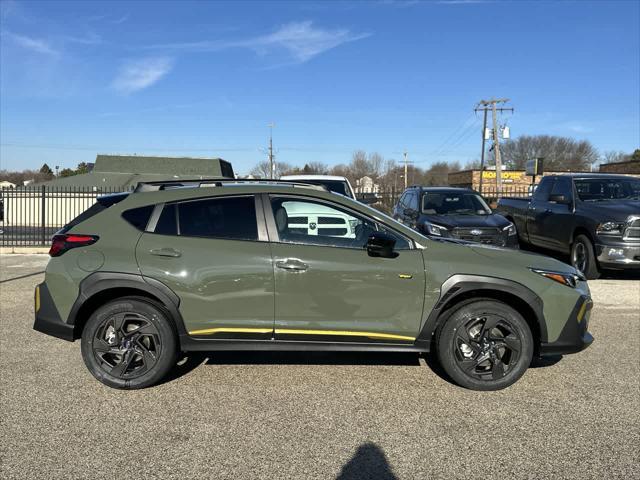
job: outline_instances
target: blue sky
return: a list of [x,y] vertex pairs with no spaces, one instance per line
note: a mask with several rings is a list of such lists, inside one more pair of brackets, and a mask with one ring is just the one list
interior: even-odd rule
[[481,118],[472,112],[477,100],[490,97],[509,97],[516,113],[504,116],[514,137],[524,134],[552,134],[590,140],[600,151],[619,150],[630,152],[640,145],[640,1],[516,2],[460,0],[445,1],[295,2],[22,2],[2,0],[0,50],[0,168],[37,168],[44,162],[64,168],[95,159],[96,152],[205,156],[221,156],[233,162],[236,172],[245,173],[264,156],[270,122],[275,122],[274,143],[280,161],[301,165],[309,161],[348,163],[354,149],[377,151],[387,158],[400,159],[406,147],[412,160],[424,167],[437,160],[472,160],[479,157]]

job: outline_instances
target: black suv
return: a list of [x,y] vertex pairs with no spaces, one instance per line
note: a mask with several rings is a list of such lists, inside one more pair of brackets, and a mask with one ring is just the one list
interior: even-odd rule
[[501,215],[494,213],[481,196],[476,192],[470,189],[446,187],[430,187],[412,186],[405,191],[393,210],[393,218],[410,227],[432,238],[452,238],[496,246],[518,248],[517,234],[514,224]]

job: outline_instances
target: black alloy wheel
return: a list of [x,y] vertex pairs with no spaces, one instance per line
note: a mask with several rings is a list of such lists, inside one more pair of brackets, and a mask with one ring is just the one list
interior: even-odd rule
[[437,332],[436,348],[439,362],[445,371],[454,382],[463,387],[475,390],[496,390],[505,388],[516,382],[523,375],[530,364],[533,356],[533,336],[526,320],[512,307],[500,301],[491,299],[471,299],[454,308]]
[[112,376],[125,379],[137,378],[154,367],[162,350],[162,343],[158,330],[149,319],[139,313],[131,312],[114,314],[104,319],[95,334],[93,344],[93,352],[97,362]]
[[507,320],[491,312],[471,319],[456,330],[453,347],[458,365],[464,372],[480,380],[490,379],[495,380],[502,379],[517,362],[519,358],[521,349],[521,341],[514,329]]
[[177,350],[177,336],[170,315],[164,307],[150,299],[138,297],[126,297],[113,300],[98,308],[90,317],[82,333],[81,349],[84,362],[94,377],[110,387],[125,389],[134,389],[148,387],[158,382],[175,366]]

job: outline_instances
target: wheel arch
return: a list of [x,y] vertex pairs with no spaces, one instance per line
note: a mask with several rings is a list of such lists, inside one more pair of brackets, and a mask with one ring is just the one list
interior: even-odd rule
[[179,335],[186,333],[182,317],[179,311],[179,297],[168,287],[159,281],[139,275],[104,272],[96,272],[83,280],[80,285],[79,294],[71,309],[67,322],[74,326],[74,339],[80,338],[85,325],[88,319],[95,310],[108,302],[117,298],[135,296],[145,298],[158,303],[168,312],[176,328]]
[[571,247],[575,241],[576,237],[580,235],[585,235],[595,246],[595,240],[589,229],[583,226],[579,226],[575,228],[574,228],[571,239],[571,242],[570,249]]
[[493,277],[470,275],[453,275],[442,285],[439,299],[425,321],[416,343],[423,345],[427,349],[431,351],[436,332],[455,310],[472,301],[483,299],[495,300],[500,301],[512,307],[522,315],[530,327],[534,338],[534,351],[537,355],[541,343],[547,341],[548,337],[543,311],[543,302],[536,294],[527,287],[515,281]]

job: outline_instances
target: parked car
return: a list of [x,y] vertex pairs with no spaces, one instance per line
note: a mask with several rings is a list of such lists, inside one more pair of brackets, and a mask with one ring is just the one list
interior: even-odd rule
[[343,195],[356,200],[356,196],[352,187],[348,179],[342,176],[322,175],[286,175],[281,177],[282,180],[295,181],[300,181],[302,182],[326,187],[329,191]]
[[469,189],[445,187],[430,187],[412,186],[405,191],[394,208],[393,217],[402,223],[430,237],[443,238],[451,238],[491,245],[515,248],[519,247],[514,224],[501,215],[494,213],[478,193]]
[[[445,371],[458,384],[471,389],[494,390],[509,386],[523,375],[534,357],[578,352],[593,342],[587,326],[592,303],[587,282],[573,267],[547,257],[449,240],[431,240],[366,205],[316,186],[274,181],[163,182],[139,185],[136,192],[100,197],[97,203],[54,236],[44,280],[35,290],[35,330],[70,341],[80,339],[82,356],[91,374],[108,386],[127,389],[140,388],[158,383],[175,364],[178,351],[259,350],[434,352]],[[329,231],[312,233],[289,222],[303,202],[349,218],[355,233],[351,238]]]
[[[349,217],[335,211],[329,212],[322,206],[308,203],[298,204],[292,202],[288,210],[291,214],[289,218],[291,228],[304,229],[310,234],[316,234],[320,231],[329,232],[329,231],[338,232],[340,236],[350,237],[354,236],[353,226],[349,224]],[[321,186],[329,191],[355,199],[354,191],[346,177],[325,175],[286,175],[281,177],[281,180],[299,182]]]
[[520,242],[568,254],[572,265],[585,274],[588,279],[598,278],[602,269],[640,269],[640,179],[621,175],[605,174],[569,174],[544,176],[531,198],[504,198],[498,201],[497,211],[515,223]]

